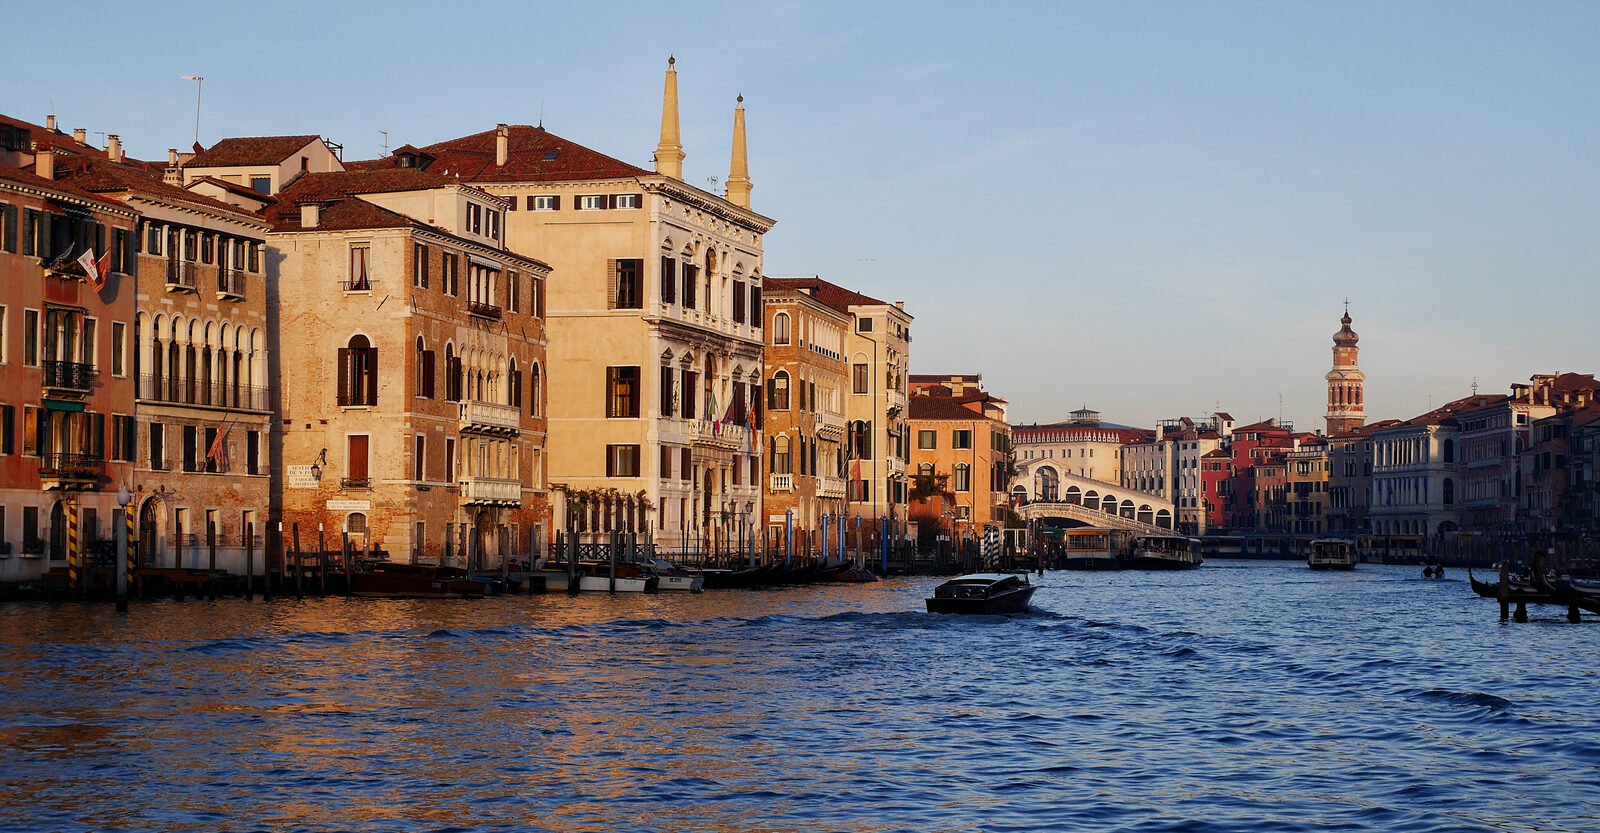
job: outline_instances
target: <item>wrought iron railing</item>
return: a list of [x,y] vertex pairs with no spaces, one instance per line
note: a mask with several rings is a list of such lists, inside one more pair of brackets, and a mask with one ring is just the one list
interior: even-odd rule
[[501,308],[493,304],[473,301],[468,303],[468,312],[472,315],[493,320],[501,320],[503,313]]
[[270,409],[270,387],[215,381],[207,383],[146,374],[139,377],[138,398],[148,401],[216,406],[245,410],[265,411]]
[[372,285],[371,280],[367,278],[363,278],[357,280],[340,282],[341,290],[345,292],[364,291],[372,291]]
[[47,360],[42,363],[43,387],[87,393],[92,389],[98,371],[90,365],[81,363]]
[[245,295],[245,277],[242,273],[223,267],[219,267],[217,291],[219,295],[231,296],[243,299]]
[[196,264],[175,259],[169,259],[166,280],[166,288],[171,291],[197,291],[197,282]]
[[88,454],[57,452],[49,452],[41,455],[39,472],[42,477],[79,479],[97,479],[104,471],[105,461],[102,456]]

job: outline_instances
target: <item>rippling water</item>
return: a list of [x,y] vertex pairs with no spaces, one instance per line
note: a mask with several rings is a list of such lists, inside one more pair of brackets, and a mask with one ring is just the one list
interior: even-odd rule
[[1600,625],[1566,625],[1563,611],[1535,608],[1533,624],[1499,625],[1493,603],[1473,598],[1460,572],[1443,582],[1420,580],[1415,568],[1360,567],[1354,574],[1309,573],[1302,565],[1218,562],[1187,573],[1050,573],[1026,617],[934,617],[919,611],[935,579],[902,579],[871,586],[644,596],[521,597],[459,602],[354,600],[146,603],[121,619],[105,606],[0,605],[0,830],[709,831],[1593,831],[1600,830],[1600,700],[1594,672]]

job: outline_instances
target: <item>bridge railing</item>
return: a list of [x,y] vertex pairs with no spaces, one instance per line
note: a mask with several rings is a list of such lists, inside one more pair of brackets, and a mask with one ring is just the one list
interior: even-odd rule
[[1093,509],[1081,504],[1062,501],[1034,501],[1020,506],[1018,511],[1025,519],[1033,519],[1043,517],[1059,517],[1082,521],[1094,526],[1112,527],[1150,534],[1170,534],[1173,530],[1147,523],[1115,513],[1106,512],[1099,509]]

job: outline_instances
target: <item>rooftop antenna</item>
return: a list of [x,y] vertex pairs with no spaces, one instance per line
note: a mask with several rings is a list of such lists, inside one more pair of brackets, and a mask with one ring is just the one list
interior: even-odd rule
[[382,135],[383,138],[381,144],[382,151],[384,156],[389,156],[388,131],[380,129],[378,132]]
[[179,79],[193,81],[197,83],[196,94],[195,139],[195,143],[199,144],[200,111],[201,105],[201,95],[203,87],[203,76],[195,75],[182,75]]
[[710,176],[705,179],[709,185],[709,190],[714,193],[716,192],[719,182],[718,178],[715,176]]
[[1472,395],[1476,396],[1478,392],[1478,387],[1479,387],[1477,378],[1474,375],[1471,387]]
[[543,128],[543,120],[545,101],[541,97],[538,124],[538,128],[542,130]]
[[1283,411],[1283,396],[1280,391],[1278,395],[1278,409],[1277,422],[1281,425],[1283,421],[1282,413]]

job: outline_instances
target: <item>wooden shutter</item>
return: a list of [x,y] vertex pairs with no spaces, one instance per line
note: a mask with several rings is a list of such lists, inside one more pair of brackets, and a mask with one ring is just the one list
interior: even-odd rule
[[664,256],[660,258],[661,264],[660,286],[662,303],[671,304],[676,303],[676,289],[677,275],[676,260],[671,257]]
[[552,198],[552,210],[559,210],[561,203],[561,195],[554,195]]
[[338,348],[337,353],[337,404],[347,404],[351,398],[351,381],[350,377],[351,363],[351,348]]
[[374,347],[365,348],[366,391],[364,405],[376,405],[377,393],[378,363],[378,349]]
[[38,455],[41,447],[39,435],[39,410],[32,406],[24,406],[23,433],[23,455]]
[[606,459],[605,464],[607,477],[612,477],[616,475],[616,452],[617,447],[612,445],[605,446],[605,455]]
[[746,318],[745,313],[745,285],[742,281],[736,280],[733,283],[733,310],[732,308],[733,319],[735,323],[744,323]]
[[607,309],[618,309],[617,296],[617,288],[618,262],[614,259],[607,260]]
[[365,479],[369,478],[368,455],[368,443],[369,439],[367,435],[348,435],[348,475],[350,479]]
[[17,222],[17,207],[13,205],[7,205],[3,207],[4,215],[0,222],[4,227],[4,238],[0,243],[6,252],[16,252],[18,235]]
[[691,478],[691,450],[686,447],[680,450],[680,467],[678,475],[678,479],[686,481]]
[[665,417],[673,416],[672,388],[675,375],[673,369],[669,366],[665,366],[660,369],[660,388],[659,392],[660,416]]
[[422,353],[422,388],[421,395],[427,398],[434,398],[435,392],[435,370],[436,366],[435,351],[427,350]]
[[672,454],[670,446],[662,445],[660,448],[658,477],[663,480],[670,479]]
[[749,290],[750,306],[750,323],[753,327],[760,328],[763,326],[764,315],[762,310],[761,287],[757,285],[752,285]]
[[92,456],[105,459],[105,414],[100,412],[90,413],[90,427],[91,435],[89,439],[89,446],[88,451]]
[[121,450],[120,459],[129,460],[135,460],[137,442],[136,433],[137,421],[133,416],[122,417],[120,428],[121,432]]

